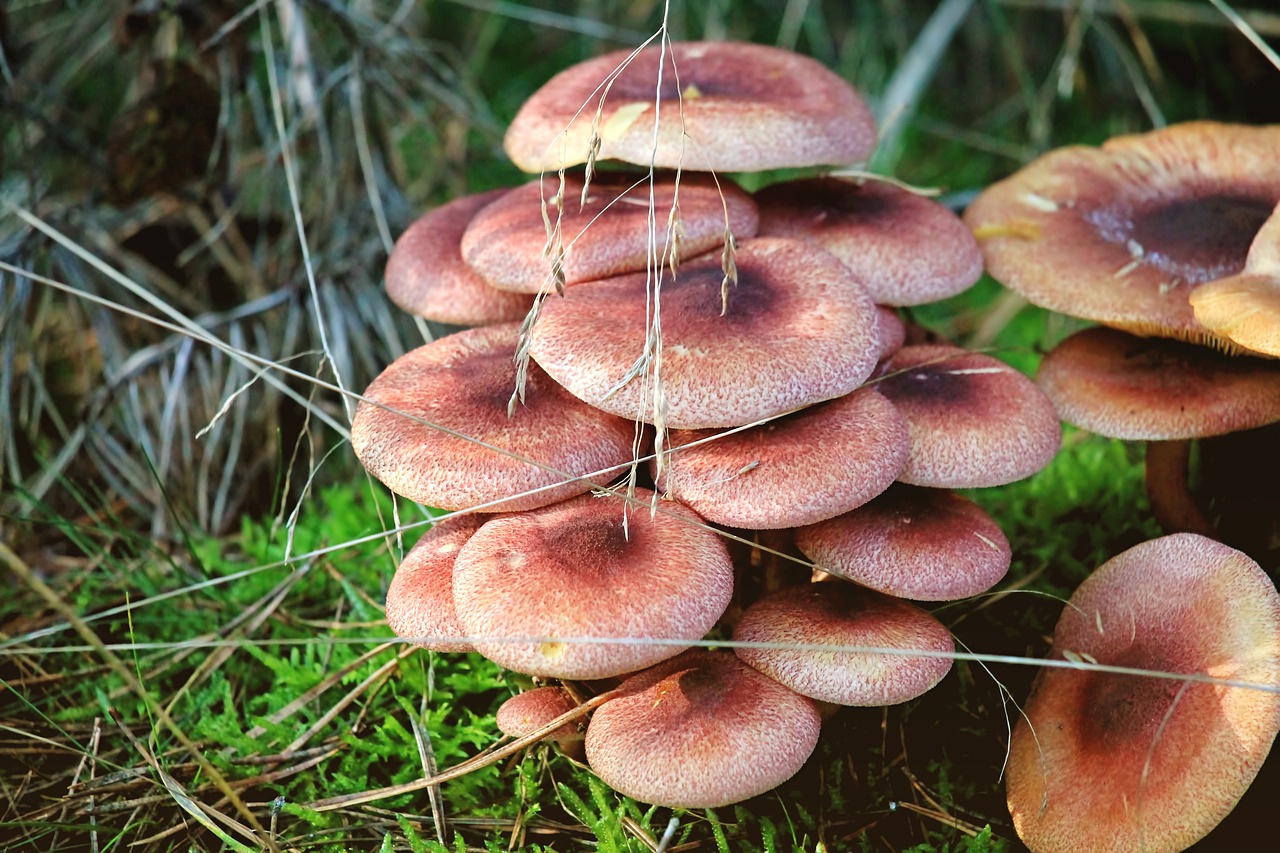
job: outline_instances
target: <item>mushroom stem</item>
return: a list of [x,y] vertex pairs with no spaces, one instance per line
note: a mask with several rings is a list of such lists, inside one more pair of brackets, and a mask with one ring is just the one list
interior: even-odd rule
[[1188,481],[1191,439],[1148,441],[1146,448],[1145,483],[1153,514],[1162,527],[1169,533],[1189,532],[1217,538],[1215,530],[1191,495]]

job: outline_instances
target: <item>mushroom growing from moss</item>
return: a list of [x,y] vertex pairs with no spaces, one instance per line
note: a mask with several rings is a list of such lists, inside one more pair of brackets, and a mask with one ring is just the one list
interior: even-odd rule
[[[1248,788],[1267,755],[1280,725],[1280,599],[1268,576],[1245,554],[1196,534],[1175,534],[1135,546],[1102,565],[1075,591],[1055,630],[1050,659],[1169,673],[1172,679],[1065,668],[1042,669],[1011,739],[1007,781],[1008,803],[1017,832],[1032,851],[1178,851],[1192,845],[1221,821]],[[1247,683],[1258,689],[1178,679],[1190,675]]]

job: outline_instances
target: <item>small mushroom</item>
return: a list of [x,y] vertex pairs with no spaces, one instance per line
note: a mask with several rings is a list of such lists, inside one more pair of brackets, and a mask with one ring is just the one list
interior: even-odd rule
[[816,745],[821,723],[813,701],[799,695],[741,662],[729,652],[693,650],[628,678],[618,689],[624,695],[606,702],[595,711],[587,730],[586,755],[592,770],[613,789],[643,802],[678,808],[711,808],[738,802],[770,790],[797,773]]
[[[761,598],[745,610],[734,631],[734,641],[775,644],[781,647],[739,647],[734,650],[742,661],[804,696],[840,705],[875,706],[901,703],[929,691],[950,671],[955,644],[948,629],[932,615],[909,603],[841,580],[784,588]],[[808,648],[814,646],[853,646],[849,651]],[[917,651],[931,652],[930,656],[911,655]]]

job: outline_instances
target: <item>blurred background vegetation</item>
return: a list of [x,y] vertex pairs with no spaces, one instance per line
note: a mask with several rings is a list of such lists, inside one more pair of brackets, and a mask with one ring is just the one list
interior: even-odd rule
[[[411,780],[477,752],[493,738],[489,713],[515,685],[480,658],[437,656],[384,643],[380,598],[402,544],[378,531],[424,517],[370,485],[346,446],[347,407],[338,388],[360,390],[394,358],[439,332],[394,310],[381,292],[381,271],[394,238],[424,209],[462,194],[525,181],[501,153],[501,134],[523,99],[560,68],[608,50],[637,45],[664,24],[674,39],[742,39],[811,54],[855,84],[879,112],[886,141],[871,167],[914,184],[939,187],[953,207],[1047,149],[1193,119],[1280,122],[1280,71],[1266,51],[1280,41],[1280,13],[1263,0],[1235,6],[1198,0],[842,0],[522,3],[505,0],[0,0],[0,540],[9,593],[0,604],[0,751],[17,758],[1,769],[0,844],[7,849],[215,848],[242,845],[416,849],[554,844],[556,849],[650,849],[669,819],[595,786],[584,772],[539,752],[432,790],[321,813],[316,801]],[[937,692],[903,708],[840,711],[806,771],[778,792],[716,815],[683,814],[674,849],[1016,849],[998,780],[1005,736],[1003,695],[980,666],[962,664]],[[1071,432],[1061,459],[1032,481],[977,495],[1007,530],[1016,554],[1009,586],[1065,595],[1101,560],[1156,532],[1144,515],[1139,450]],[[1033,369],[1040,351],[1074,329],[983,282],[967,295],[914,313],[937,332]],[[960,638],[982,652],[1041,655],[1060,604],[1013,594],[942,610]],[[1025,697],[1031,669],[999,670],[1014,699]]]

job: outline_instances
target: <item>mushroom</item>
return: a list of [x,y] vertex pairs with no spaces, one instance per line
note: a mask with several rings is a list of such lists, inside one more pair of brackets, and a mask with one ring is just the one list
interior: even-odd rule
[[941,601],[964,598],[984,592],[1000,581],[1011,566],[1012,552],[1007,539],[995,521],[973,502],[950,491],[897,484],[871,502],[850,512],[797,530],[796,545],[823,571],[890,595],[914,600]]
[[[784,588],[765,596],[746,608],[732,635],[737,642],[770,644],[737,647],[734,652],[747,664],[802,695],[839,705],[870,706],[897,704],[919,696],[936,685],[951,669],[954,642],[948,629],[931,614],[904,601],[839,580]],[[851,646],[849,651],[809,648],[815,646]],[[933,653],[926,656],[909,654],[918,651]]]
[[811,240],[833,254],[849,268],[878,304],[895,306],[916,305],[948,298],[969,288],[982,276],[983,257],[971,232],[959,217],[938,203],[885,181],[869,180],[860,182],[827,177],[796,180],[771,185],[755,193],[760,209],[760,235]]
[[741,801],[778,786],[799,771],[816,745],[821,723],[813,701],[797,694],[722,651],[692,650],[629,678],[618,687],[622,695],[603,703],[594,713],[586,733],[586,756],[591,769],[613,789],[643,802],[678,808],[711,808]]
[[502,292],[491,287],[464,262],[459,244],[469,222],[483,209],[509,192],[505,188],[466,196],[449,202],[419,217],[398,239],[388,259],[385,272],[386,293],[393,303],[410,314],[441,323],[476,326],[521,320],[532,306],[532,297]]
[[[1280,599],[1268,576],[1245,554],[1204,537],[1184,532],[1142,543],[1103,564],[1079,587],[1057,623],[1050,659],[1167,672],[1170,678],[1064,668],[1042,668],[1011,739],[1007,778],[1008,803],[1017,833],[1032,851],[1178,851],[1201,839],[1228,814],[1256,776],[1280,727]],[[1177,676],[1206,677],[1253,685],[1257,688],[1181,679]]]
[[982,193],[968,208],[963,219],[976,231],[990,275],[1036,304],[1137,334],[1171,337],[1238,350],[1238,344],[1197,322],[1188,297],[1197,287],[1241,272],[1252,242],[1268,239],[1260,231],[1280,199],[1280,125],[1260,127],[1194,122],[1109,140],[1099,148],[1075,146],[1050,152]]
[[862,162],[872,153],[877,135],[870,110],[850,85],[816,60],[780,49],[756,44],[724,42],[664,42],[636,51],[620,50],[579,63],[555,75],[525,102],[507,130],[504,147],[514,163],[526,172],[553,171],[599,158],[657,167],[726,172]]
[[[496,518],[479,529],[458,554],[454,564],[453,589],[459,623],[481,654],[505,667],[526,674],[567,679],[598,679],[633,672],[675,655],[708,632],[726,608],[732,595],[733,571],[725,546],[694,512],[672,501],[659,502],[656,512],[633,513],[621,501],[584,495],[552,506]],[[653,501],[654,493],[637,489],[636,501]]]
[[912,345],[901,348],[880,369],[879,390],[905,414],[910,435],[910,451],[899,480],[909,484],[947,488],[963,488],[1001,485],[1024,478],[1047,466],[1057,452],[1061,439],[1061,427],[1052,403],[1030,380],[996,358],[945,345]]
[[[559,686],[543,686],[527,690],[508,699],[499,706],[495,716],[495,723],[502,733],[514,738],[519,738],[537,731],[564,714],[576,708],[579,704],[566,688]],[[567,723],[545,736],[563,749],[584,739],[584,732],[578,723]]]
[[485,520],[482,516],[462,515],[449,518],[434,524],[408,552],[394,574],[387,590],[385,614],[389,626],[396,635],[424,648],[440,652],[474,652],[472,644],[462,639],[464,633],[458,622],[453,600],[452,579],[454,561],[459,550]]
[[669,462],[659,474],[656,458],[651,464],[661,489],[715,523],[754,530],[788,528],[812,523],[855,509],[885,490],[900,473],[909,451],[906,422],[890,401],[869,386],[747,430],[716,438],[716,430],[669,432]]
[[513,383],[518,324],[511,323],[468,330],[436,340],[397,359],[368,387],[352,421],[352,448],[367,470],[398,494],[428,505],[456,511],[487,503],[486,511],[512,511],[545,505],[588,490],[592,484],[607,484],[632,457],[636,436],[633,424],[581,403],[534,365],[529,366],[524,400],[508,415]]
[[1212,527],[1194,503],[1187,486],[1191,440],[1246,430],[1280,421],[1280,361],[1226,355],[1201,346],[1157,338],[1141,338],[1114,329],[1092,328],[1074,334],[1052,350],[1042,362],[1036,380],[1053,401],[1064,420],[1106,437],[1147,441],[1147,487],[1154,514],[1166,530],[1212,533]]
[[1191,294],[1190,300],[1197,322],[1247,349],[1272,356],[1280,356],[1280,204],[1278,204],[1251,244],[1244,268],[1239,274],[1197,287]]
[[[474,216],[461,239],[461,250],[467,264],[494,288],[531,294],[559,287],[647,269],[651,257],[666,258],[668,252],[677,251],[680,260],[722,247],[727,229],[737,240],[755,236],[758,224],[756,205],[750,196],[727,179],[712,180],[709,176],[662,174],[652,179],[628,171],[595,174],[584,198],[585,178],[574,174],[565,175],[561,184],[546,176],[513,190]],[[668,211],[678,210],[678,221],[668,230]],[[650,229],[651,204],[658,218],[655,234]],[[554,239],[548,243],[548,221],[554,222]],[[672,246],[670,229],[676,231],[677,238]]]
[[[741,242],[736,251],[737,281],[722,303],[723,272],[720,257],[704,256],[683,263],[677,276],[661,284],[662,376],[665,392],[667,426],[681,430],[737,426],[852,392],[873,370],[879,344],[875,306],[843,265],[827,252],[799,241],[757,238]],[[547,301],[531,337],[531,355],[548,374],[579,398],[616,415],[653,421],[651,384],[629,374],[648,338],[653,301],[651,277],[641,273],[615,277],[571,289],[564,298]]]

